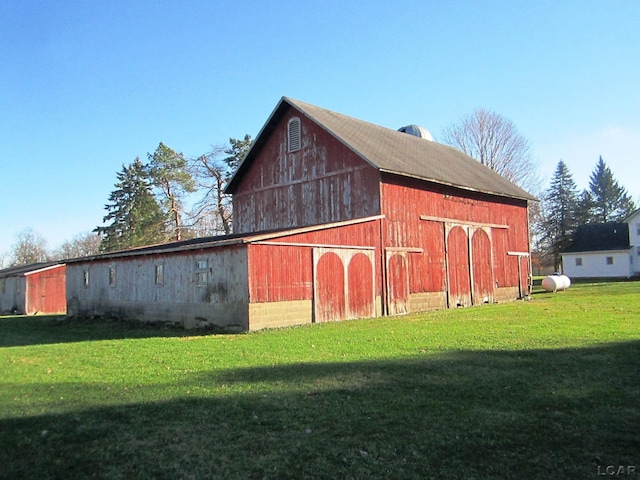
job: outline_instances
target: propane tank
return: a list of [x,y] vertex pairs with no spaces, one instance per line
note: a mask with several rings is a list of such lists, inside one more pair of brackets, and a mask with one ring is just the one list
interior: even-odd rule
[[570,287],[572,281],[565,275],[559,275],[555,274],[553,275],[549,275],[542,280],[541,284],[544,290],[548,292],[555,292],[564,290]]

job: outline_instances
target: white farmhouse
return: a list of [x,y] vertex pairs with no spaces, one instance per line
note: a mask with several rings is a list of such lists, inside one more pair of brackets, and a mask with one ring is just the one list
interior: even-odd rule
[[563,273],[571,278],[595,278],[608,277],[627,278],[640,275],[640,208],[626,218],[624,222],[618,223],[610,223],[579,226],[570,247],[562,255]]

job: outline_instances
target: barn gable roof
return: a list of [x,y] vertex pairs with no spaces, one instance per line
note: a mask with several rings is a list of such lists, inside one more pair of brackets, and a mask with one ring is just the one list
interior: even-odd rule
[[572,244],[566,249],[564,253],[592,252],[597,251],[627,250],[630,248],[629,237],[629,229],[627,223],[606,223],[602,224],[580,225],[577,229]]
[[423,180],[469,190],[512,198],[536,201],[535,197],[497,173],[455,148],[380,126],[286,97],[283,97],[256,138],[254,144],[226,187],[226,193],[235,193],[241,178],[250,167],[269,136],[274,130],[277,123],[289,108],[293,108],[328,132],[379,171]]

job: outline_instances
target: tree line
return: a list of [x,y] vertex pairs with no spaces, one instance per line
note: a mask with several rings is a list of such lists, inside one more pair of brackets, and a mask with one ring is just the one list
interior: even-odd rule
[[161,142],[153,153],[148,153],[146,163],[137,158],[117,173],[117,181],[105,207],[108,213],[103,218],[104,226],[98,226],[93,231],[101,236],[100,251],[107,252],[199,237],[231,233],[232,212],[230,199],[223,192],[225,185],[253,143],[249,134],[242,139],[229,138],[229,145],[213,147],[211,151],[190,159]]
[[[107,213],[103,218],[103,225],[96,227],[91,234],[77,236],[52,255],[43,246],[44,241],[31,231],[24,232],[14,248],[12,264],[32,263],[54,258],[69,258],[185,239],[232,233],[232,210],[230,198],[223,192],[224,186],[252,145],[252,138],[246,134],[243,139],[230,138],[228,144],[213,147],[209,152],[190,159],[161,142],[153,153],[148,153],[146,163],[137,157],[117,173],[117,180],[105,206]],[[588,189],[579,191],[566,164],[560,160],[547,190],[543,189],[531,151],[531,144],[518,130],[512,121],[490,110],[480,108],[443,130],[441,142],[456,147],[541,199],[541,203],[531,203],[529,210],[532,248],[543,263],[559,267],[561,254],[570,244],[578,225],[621,221],[637,207],[601,157],[593,170]]]
[[96,227],[90,232],[77,235],[54,251],[49,250],[45,239],[30,228],[20,232],[10,254],[0,255],[0,268],[12,266],[73,258],[179,240],[232,233],[232,210],[230,197],[223,193],[224,187],[252,145],[251,135],[245,135],[243,139],[230,138],[228,144],[213,146],[210,151],[190,159],[161,142],[153,153],[147,153],[146,163],[137,157],[117,173],[113,191],[109,194],[102,225]]
[[621,222],[637,209],[635,203],[624,187],[619,184],[611,170],[601,156],[591,174],[588,188],[580,192],[565,161],[559,160],[549,186],[543,196],[539,216],[533,224],[533,231],[535,240],[534,247],[546,263],[552,264],[557,271],[561,262],[561,253],[570,246],[576,230],[579,225]]

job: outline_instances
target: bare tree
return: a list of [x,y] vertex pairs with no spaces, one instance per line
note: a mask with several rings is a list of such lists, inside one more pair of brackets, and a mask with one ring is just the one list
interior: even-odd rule
[[519,133],[512,121],[492,111],[478,107],[473,113],[464,117],[458,122],[444,129],[441,141],[457,148],[521,187],[533,193],[539,192],[541,183],[536,172],[536,167],[532,158],[531,145],[527,139]]
[[11,258],[11,266],[16,266],[42,262],[48,261],[50,258],[47,248],[47,241],[41,236],[30,228],[28,228],[21,231],[17,236],[17,240],[12,249]]
[[212,150],[190,161],[190,168],[198,190],[202,191],[202,199],[196,203],[192,216],[195,220],[197,231],[196,236],[205,236],[223,233],[228,235],[231,231],[231,225],[232,211],[230,198],[223,193],[227,175],[227,166],[222,157],[225,153],[225,146],[212,146]]
[[[220,145],[212,147],[211,151],[191,161],[190,170],[199,190],[203,192],[202,199],[195,205],[194,216],[196,229],[207,231],[209,235],[221,233],[228,234],[232,232],[232,211],[231,196],[224,194],[224,187],[248,152],[252,144],[251,136],[247,134],[243,139],[229,138],[229,147]],[[200,235],[199,231],[195,234]]]
[[100,249],[102,240],[102,236],[94,232],[87,232],[75,235],[71,240],[67,240],[61,245],[59,249],[54,252],[52,258],[58,260],[82,257],[94,255],[100,253]]

